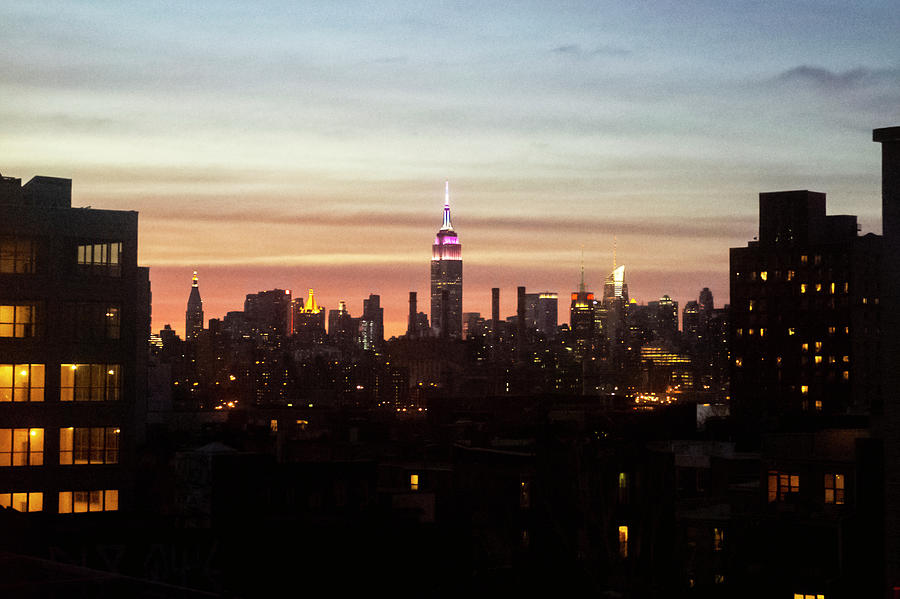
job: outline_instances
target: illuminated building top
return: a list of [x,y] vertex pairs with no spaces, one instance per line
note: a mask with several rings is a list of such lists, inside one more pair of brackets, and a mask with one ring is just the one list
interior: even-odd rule
[[624,275],[625,265],[619,265],[608,275],[605,284],[604,295],[604,299],[615,298],[620,298],[624,296]]
[[192,283],[192,287],[194,288],[198,288],[198,275],[197,271],[193,271]]
[[314,294],[314,290],[310,287],[308,295],[308,299],[304,307],[300,309],[301,312],[308,313],[315,313],[317,314],[322,311],[322,308],[317,305],[315,299]]
[[461,246],[457,235],[452,226],[450,210],[450,203],[449,181],[445,182],[445,200],[443,210],[443,218],[442,225],[435,238],[432,256],[432,261],[447,260],[452,260],[461,261]]

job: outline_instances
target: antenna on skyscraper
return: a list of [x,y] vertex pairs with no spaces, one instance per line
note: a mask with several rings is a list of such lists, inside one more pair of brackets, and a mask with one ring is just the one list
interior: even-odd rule
[[618,236],[614,235],[614,248],[613,263],[614,261],[613,267],[614,271],[617,267],[617,237]]
[[582,293],[586,292],[585,291],[584,268],[584,244],[581,244],[581,274],[579,290]]

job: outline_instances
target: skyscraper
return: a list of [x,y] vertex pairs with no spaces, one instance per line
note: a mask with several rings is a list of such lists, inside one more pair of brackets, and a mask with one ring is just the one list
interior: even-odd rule
[[199,292],[198,283],[198,274],[194,270],[192,281],[192,285],[186,309],[185,339],[190,340],[196,338],[203,329],[204,317],[201,297]]
[[[431,266],[431,325],[441,336],[459,339],[462,333],[462,268],[461,247],[458,237],[451,224],[449,198],[449,182],[446,182],[442,225],[436,236],[433,246]],[[447,323],[442,320],[442,313],[446,313]],[[447,305],[442,307],[443,297],[446,297]]]

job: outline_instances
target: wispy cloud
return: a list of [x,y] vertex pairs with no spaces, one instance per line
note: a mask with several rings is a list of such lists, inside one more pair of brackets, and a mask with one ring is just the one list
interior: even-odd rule
[[821,67],[806,65],[801,65],[783,72],[774,78],[774,82],[788,84],[797,84],[814,86],[820,89],[832,91],[839,91],[856,89],[891,82],[900,82],[900,69],[872,69],[860,67],[844,71],[834,71]]
[[567,44],[555,47],[550,51],[555,54],[570,56],[580,58],[589,58],[599,56],[626,56],[631,54],[631,50],[616,46],[603,44],[590,48],[584,48],[579,44]]

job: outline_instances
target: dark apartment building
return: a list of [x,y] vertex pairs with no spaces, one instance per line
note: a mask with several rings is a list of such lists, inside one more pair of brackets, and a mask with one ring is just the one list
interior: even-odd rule
[[0,177],[0,505],[23,512],[71,514],[125,510],[132,504],[135,445],[142,435],[150,296],[148,269],[137,267],[138,213],[71,207],[71,180],[38,176],[22,186],[20,178]]
[[826,215],[825,194],[803,190],[760,194],[760,219],[758,240],[730,251],[730,267],[733,413],[744,421],[770,424],[851,414],[864,415],[879,410],[880,382],[877,369],[880,331],[879,281],[882,239],[874,234],[859,236],[856,216]]

